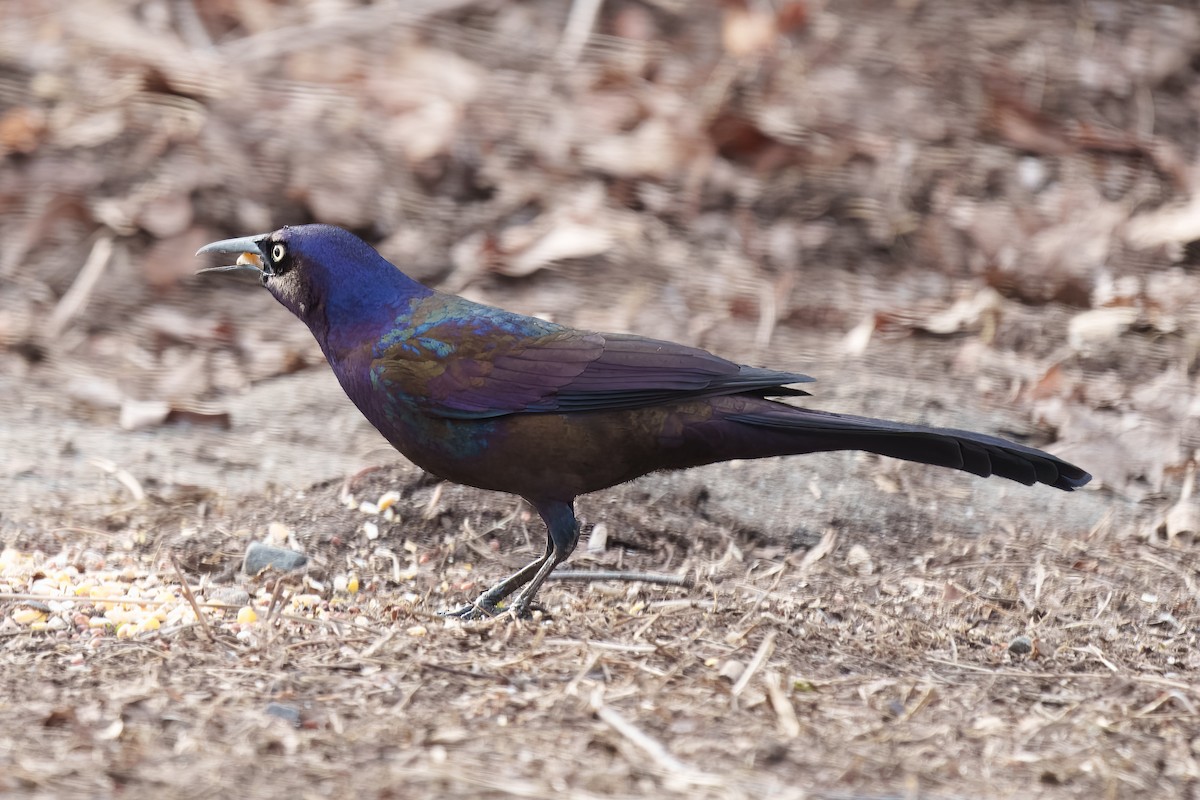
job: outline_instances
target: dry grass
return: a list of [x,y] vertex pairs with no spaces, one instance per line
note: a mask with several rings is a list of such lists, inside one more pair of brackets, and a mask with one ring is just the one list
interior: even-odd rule
[[[271,584],[257,594],[260,621],[239,626],[230,610],[213,616],[213,641],[196,625],[169,627],[120,640],[111,630],[37,633],[6,623],[2,655],[6,674],[0,751],[8,761],[4,789],[32,794],[201,796],[358,793],[532,796],[958,796],[1179,794],[1200,770],[1192,745],[1197,718],[1195,589],[1189,551],[1122,537],[1108,525],[1067,537],[1047,529],[999,530],[976,537],[934,532],[919,542],[832,535],[809,556],[768,554],[735,532],[709,527],[671,561],[660,552],[615,551],[576,559],[580,566],[694,570],[695,589],[555,583],[545,593],[550,619],[460,624],[430,614],[457,602],[525,555],[495,556],[490,542],[521,550],[521,514],[480,538],[490,518],[458,511],[494,498],[461,489],[435,519],[420,521],[434,488],[426,486],[399,504],[415,521],[384,526],[383,543],[410,536],[398,582],[392,562],[356,528],[366,516],[348,508],[309,523],[310,527],[346,531],[347,542],[306,544],[315,561],[310,580],[324,581],[350,563],[359,571],[363,588],[354,596],[329,592],[314,607],[270,613]],[[309,496],[312,508],[338,508],[336,487]],[[208,575],[195,584],[199,597],[209,597],[228,583]],[[361,487],[368,495],[398,479],[385,471]],[[298,513],[290,501],[259,511],[283,519]],[[281,609],[305,587],[281,583]],[[166,564],[133,554],[126,561],[162,571]],[[641,520],[644,531],[664,523],[653,510]]]

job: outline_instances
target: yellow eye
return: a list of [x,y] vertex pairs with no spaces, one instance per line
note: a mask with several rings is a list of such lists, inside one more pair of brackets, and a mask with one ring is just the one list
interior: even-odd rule
[[282,261],[287,256],[287,248],[281,243],[277,243],[272,247],[271,257],[272,261],[278,263]]

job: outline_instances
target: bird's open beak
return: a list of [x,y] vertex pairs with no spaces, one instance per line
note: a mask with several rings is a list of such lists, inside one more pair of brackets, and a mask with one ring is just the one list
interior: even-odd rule
[[209,253],[238,254],[236,262],[231,265],[211,267],[198,270],[197,274],[216,272],[224,272],[247,271],[259,275],[263,275],[263,254],[260,248],[260,244],[269,234],[223,240],[208,244],[198,250],[196,254],[198,256]]

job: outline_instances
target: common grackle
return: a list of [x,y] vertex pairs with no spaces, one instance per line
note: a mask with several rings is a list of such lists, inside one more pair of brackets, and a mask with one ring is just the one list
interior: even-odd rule
[[793,385],[813,381],[805,375],[740,365],[693,347],[626,334],[607,334],[578,330],[438,292],[415,282],[355,235],[333,226],[307,225],[208,244],[197,253],[238,253],[237,264],[200,271],[253,271],[273,296],[310,328],[347,395],[390,443],[417,465],[446,480],[520,495],[535,507],[548,527],[545,554],[452,613],[468,619],[495,614],[500,603],[520,589],[509,608],[523,615],[550,572],[573,552],[580,534],[573,507],[574,498],[658,470],[681,469],[720,461],[837,450],[857,450],[1071,491],[1089,482],[1089,473],[1043,451],[984,434],[920,426],[805,409],[768,398],[808,395]]

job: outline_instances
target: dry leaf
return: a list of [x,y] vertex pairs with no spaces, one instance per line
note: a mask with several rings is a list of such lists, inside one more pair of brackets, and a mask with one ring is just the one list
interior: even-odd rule
[[1085,352],[1113,341],[1130,328],[1139,317],[1139,311],[1135,308],[1118,306],[1094,309],[1080,313],[1071,319],[1068,325],[1068,342],[1074,351]]

